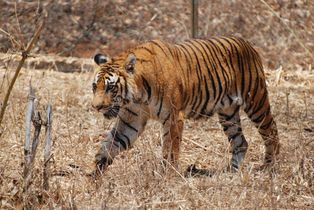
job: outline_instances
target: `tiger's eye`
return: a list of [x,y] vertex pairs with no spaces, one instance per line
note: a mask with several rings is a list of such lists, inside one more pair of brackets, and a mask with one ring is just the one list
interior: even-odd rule
[[114,88],[114,84],[108,84],[106,87],[106,92],[108,92]]

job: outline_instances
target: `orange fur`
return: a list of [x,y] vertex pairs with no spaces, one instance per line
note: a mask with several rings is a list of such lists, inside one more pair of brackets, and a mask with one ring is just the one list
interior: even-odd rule
[[109,143],[105,143],[96,156],[97,165],[107,165],[120,151],[130,147],[143,130],[148,119],[155,119],[163,124],[163,156],[177,166],[180,150],[180,143],[182,138],[183,118],[191,118],[196,119],[218,113],[221,124],[232,146],[232,157],[230,167],[233,171],[237,170],[244,158],[247,148],[247,143],[242,133],[239,115],[239,108],[242,107],[256,126],[265,141],[266,151],[265,164],[273,163],[275,156],[279,150],[279,141],[275,122],[271,114],[262,63],[259,55],[248,42],[239,38],[229,37],[220,37],[206,40],[189,40],[180,44],[171,44],[160,41],[150,41],[127,51],[103,63],[98,62],[98,70],[95,82],[94,98],[92,103],[95,108],[104,113],[105,117],[118,117],[120,122],[116,124],[110,136],[106,141],[114,144],[117,149],[107,149]]

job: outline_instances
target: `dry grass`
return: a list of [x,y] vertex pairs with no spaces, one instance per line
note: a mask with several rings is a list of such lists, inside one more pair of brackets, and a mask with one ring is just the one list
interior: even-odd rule
[[[50,190],[44,193],[42,189],[43,141],[39,144],[38,158],[35,164],[35,178],[31,188],[31,195],[33,206],[45,209],[261,209],[314,209],[314,83],[313,58],[307,54],[292,34],[296,34],[309,51],[313,53],[313,1],[265,0],[276,13],[272,12],[260,1],[248,1],[212,0],[210,4],[206,1],[200,1],[200,36],[239,34],[254,43],[264,58],[264,63],[272,68],[277,68],[282,65],[282,69],[267,71],[272,109],[278,126],[282,149],[274,173],[253,171],[252,168],[262,162],[264,149],[262,140],[246,116],[242,114],[242,121],[244,133],[250,145],[248,154],[241,172],[235,174],[219,173],[210,178],[184,178],[182,175],[188,165],[195,163],[200,167],[223,169],[229,161],[228,142],[219,125],[216,116],[204,121],[186,121],[179,170],[165,169],[161,166],[161,149],[160,126],[154,122],[149,123],[146,130],[136,143],[133,149],[118,156],[99,182],[95,182],[86,177],[85,173],[93,170],[94,156],[99,146],[96,136],[111,126],[113,122],[105,121],[103,117],[92,110],[90,105],[92,72],[68,74],[47,70],[48,66],[45,71],[34,70],[32,64],[23,69],[14,87],[0,132],[0,209],[14,209],[22,207],[24,125],[29,79],[37,90],[37,107],[43,110],[49,100],[53,106],[53,157],[51,166],[54,172],[64,172],[67,176],[53,176],[50,180]],[[127,1],[98,1],[97,6],[101,12],[94,12],[93,4],[88,4],[84,1],[65,2],[61,0],[53,2],[48,26],[36,51],[89,57],[96,51],[109,51],[113,54],[138,41],[151,39],[180,40],[188,37],[189,18],[187,1],[180,0],[175,4],[170,1],[132,1],[132,5]],[[14,2],[4,1],[0,3],[3,13],[3,28],[23,40],[32,34],[35,11],[38,6],[38,1],[21,1],[18,5],[19,20],[15,16]],[[0,59],[0,99],[2,100],[10,78],[14,75],[11,68],[3,66]],[[81,27],[88,25],[95,14],[99,23],[112,23],[95,25],[95,30],[83,33]],[[11,45],[6,36],[0,33],[0,39],[4,40],[0,48],[15,52],[15,44]],[[73,5],[73,14],[67,15],[64,5]],[[60,69],[55,58],[53,68]],[[72,164],[80,167],[78,169],[68,166]],[[51,59],[44,55],[44,61]],[[89,34],[81,39],[82,34]]]
[[[34,206],[45,208],[82,209],[217,209],[225,208],[236,209],[259,209],[263,208],[282,209],[312,209],[314,202],[314,144],[313,140],[314,128],[314,73],[311,67],[304,69],[294,66],[290,68],[274,71],[267,71],[272,108],[278,125],[282,148],[278,163],[274,173],[252,171],[252,167],[262,162],[264,148],[260,137],[246,116],[242,114],[244,132],[250,144],[249,150],[242,171],[236,174],[220,173],[210,178],[185,178],[181,175],[189,164],[195,163],[200,167],[222,169],[227,163],[230,157],[227,140],[217,122],[216,116],[204,121],[186,121],[179,170],[174,172],[171,168],[165,171],[161,165],[161,143],[159,125],[154,122],[149,123],[146,130],[130,151],[122,153],[97,183],[83,175],[93,169],[93,159],[99,145],[96,136],[113,123],[105,120],[90,108],[92,73],[77,73],[69,74],[50,71],[42,71],[23,69],[12,94],[1,132],[0,143],[0,209],[14,209],[21,206],[22,192],[22,173],[24,125],[29,79],[37,90],[37,103],[40,110],[49,100],[53,106],[53,171],[67,171],[67,176],[53,176],[50,181],[51,189],[47,192],[42,191],[41,183],[43,156],[41,149],[43,142],[39,145],[38,158],[35,164],[35,179],[31,189]],[[11,73],[0,67],[1,97],[7,85],[7,76]],[[69,164],[76,164],[80,169],[72,169]]]

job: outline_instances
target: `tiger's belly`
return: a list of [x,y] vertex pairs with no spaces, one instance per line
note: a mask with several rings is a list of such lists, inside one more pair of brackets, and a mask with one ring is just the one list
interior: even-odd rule
[[230,95],[226,94],[222,96],[220,100],[205,100],[199,103],[201,105],[199,106],[193,106],[193,104],[189,104],[182,110],[185,116],[185,118],[190,119],[197,119],[205,117],[209,117],[211,116],[219,110],[223,108],[227,108],[232,106],[234,105],[241,106],[243,102],[241,97],[240,97],[236,95]]

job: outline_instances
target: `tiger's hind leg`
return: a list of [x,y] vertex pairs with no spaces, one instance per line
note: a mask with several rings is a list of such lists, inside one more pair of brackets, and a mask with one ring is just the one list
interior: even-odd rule
[[276,157],[279,153],[280,146],[279,141],[277,127],[270,110],[270,105],[266,88],[259,91],[260,96],[260,100],[254,103],[254,102],[244,110],[248,115],[248,116],[257,128],[264,141],[265,147],[265,152],[264,165],[260,168],[263,169],[272,165],[275,161]]
[[223,128],[225,134],[226,134],[231,145],[231,149],[230,151],[232,154],[230,165],[227,169],[233,171],[231,172],[236,172],[239,168],[245,157],[247,151],[248,145],[248,144],[242,132],[241,121],[240,123],[239,106],[237,105],[232,105],[232,106],[224,108],[218,112],[219,120],[219,121]]

